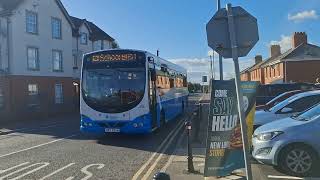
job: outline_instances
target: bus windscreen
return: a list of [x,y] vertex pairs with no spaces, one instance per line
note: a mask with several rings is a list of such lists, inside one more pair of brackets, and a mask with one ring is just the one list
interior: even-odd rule
[[145,67],[146,59],[144,53],[136,52],[124,52],[110,51],[107,53],[99,52],[85,56],[84,61],[82,75],[82,96],[84,100],[89,106],[97,111],[105,113],[118,113],[130,110],[136,106],[142,100],[145,91],[146,77],[146,65]]

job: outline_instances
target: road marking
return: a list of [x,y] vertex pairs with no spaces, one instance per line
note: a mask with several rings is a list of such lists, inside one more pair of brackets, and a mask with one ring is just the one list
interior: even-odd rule
[[273,179],[292,179],[299,180],[303,180],[303,178],[296,177],[290,176],[280,176],[268,175],[268,178]]
[[51,126],[55,125],[64,124],[60,122],[53,122],[49,124],[44,124],[34,128],[33,127],[29,128],[20,128],[11,130],[10,132],[20,131],[24,131],[28,130],[31,131],[29,130],[34,130],[38,129],[51,127]]
[[[172,162],[174,157],[175,157],[176,152],[176,148],[173,153],[174,154],[171,154],[169,159],[165,165],[161,170],[161,172],[166,172],[167,169]],[[177,146],[179,146],[180,145],[182,141],[184,136],[184,131],[179,138],[177,142]]]
[[[0,177],[0,180],[4,180],[3,179],[17,173],[25,170],[31,167],[35,166],[39,164],[44,164],[42,163],[34,163],[36,164],[32,164],[28,166],[15,171],[8,174],[4,176]],[[21,176],[14,178],[17,179],[21,177],[22,177],[24,176]],[[45,165],[46,166],[49,165],[49,163],[46,165],[46,162]],[[40,165],[41,168],[40,169],[43,167],[41,166]]]
[[175,138],[181,129],[184,125],[183,122],[175,132],[173,136],[170,139],[164,148],[161,152],[157,159],[155,161],[145,174],[141,180],[147,180],[148,178],[149,177],[156,166],[166,151],[171,144],[172,142]]
[[19,179],[23,177],[39,170],[49,165],[50,163],[45,162],[43,163],[37,163],[33,165],[40,164],[42,164],[42,166],[39,166],[39,167],[25,173],[19,176],[12,179],[10,180],[15,180]]
[[88,165],[82,168],[81,171],[82,172],[87,175],[87,176],[81,179],[82,180],[87,180],[93,176],[93,174],[87,170],[88,168],[94,166],[98,166],[97,169],[101,169],[106,165],[102,164],[92,164]]
[[5,170],[0,170],[0,174],[4,173],[11,170],[24,165],[29,164],[29,162],[24,162],[26,163],[22,163],[13,167],[9,168]]
[[75,164],[76,163],[71,163],[67,165],[49,174],[45,176],[38,180],[43,180],[61,171]]
[[145,169],[147,166],[158,153],[169,139],[170,137],[180,125],[181,124],[183,124],[183,121],[181,122],[177,125],[176,126],[168,135],[165,139],[160,145],[157,149],[148,160],[135,174],[132,179],[133,180],[137,180],[140,175]]
[[58,139],[45,143],[34,146],[24,149],[17,151],[2,155],[0,155],[0,159],[1,158],[15,154],[26,151],[37,148],[43,146],[57,142],[64,140],[68,138],[70,138],[78,135],[79,134],[75,134],[62,138]]

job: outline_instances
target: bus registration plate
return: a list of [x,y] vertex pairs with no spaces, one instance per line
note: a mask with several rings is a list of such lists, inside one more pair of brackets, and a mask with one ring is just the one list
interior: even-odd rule
[[105,128],[105,132],[120,132],[120,129],[112,128]]

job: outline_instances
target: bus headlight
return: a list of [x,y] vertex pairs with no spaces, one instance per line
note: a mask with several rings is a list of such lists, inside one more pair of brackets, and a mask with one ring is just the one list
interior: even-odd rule
[[83,125],[85,126],[89,125],[85,122],[83,122]]
[[138,127],[138,124],[137,123],[133,123],[133,127],[136,128]]
[[140,127],[143,127],[144,124],[141,122],[139,124]]

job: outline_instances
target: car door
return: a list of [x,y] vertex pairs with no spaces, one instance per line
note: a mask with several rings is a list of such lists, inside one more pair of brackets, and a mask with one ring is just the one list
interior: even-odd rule
[[293,115],[297,114],[306,110],[310,108],[316,104],[320,102],[320,95],[312,95],[303,97],[300,98],[295,100],[282,108],[276,112],[277,118],[278,119],[292,116]]

